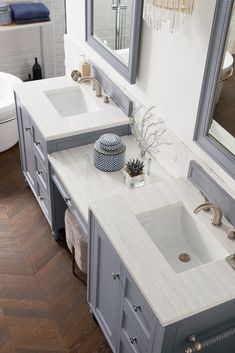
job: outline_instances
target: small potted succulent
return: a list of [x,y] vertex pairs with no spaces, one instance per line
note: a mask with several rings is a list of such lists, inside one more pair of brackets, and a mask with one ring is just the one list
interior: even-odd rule
[[129,188],[134,188],[139,187],[144,185],[145,178],[144,169],[144,162],[138,159],[130,159],[126,164],[124,171],[124,178],[125,182]]

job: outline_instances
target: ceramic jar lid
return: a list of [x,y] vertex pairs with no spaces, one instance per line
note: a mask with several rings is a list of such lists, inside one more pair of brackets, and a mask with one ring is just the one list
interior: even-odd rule
[[125,151],[126,147],[121,141],[121,138],[117,135],[108,133],[101,136],[96,142],[94,146],[95,150],[103,154],[112,155],[114,155],[122,153]]
[[99,141],[101,148],[107,151],[114,151],[119,149],[121,142],[121,138],[117,135],[109,133],[101,136],[98,141]]
[[0,12],[6,12],[10,10],[8,9],[10,9],[8,4],[3,3],[1,4],[0,5]]

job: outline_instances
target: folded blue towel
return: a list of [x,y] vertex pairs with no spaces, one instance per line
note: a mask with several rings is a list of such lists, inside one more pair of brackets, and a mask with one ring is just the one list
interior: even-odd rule
[[45,22],[50,21],[50,17],[41,17],[41,18],[25,19],[15,19],[14,22],[19,25],[22,24],[28,24],[40,22]]
[[33,19],[48,18],[50,14],[49,10],[44,4],[40,3],[17,3],[15,4],[11,4],[10,6],[12,13],[12,15],[13,19],[18,20]]

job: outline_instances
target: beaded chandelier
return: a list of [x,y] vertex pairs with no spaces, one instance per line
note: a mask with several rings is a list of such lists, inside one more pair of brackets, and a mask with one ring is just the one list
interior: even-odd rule
[[183,24],[188,21],[193,11],[194,4],[194,0],[144,0],[144,8],[143,17],[147,24],[157,30],[162,30],[162,23],[169,23],[169,27],[171,32],[178,32]]

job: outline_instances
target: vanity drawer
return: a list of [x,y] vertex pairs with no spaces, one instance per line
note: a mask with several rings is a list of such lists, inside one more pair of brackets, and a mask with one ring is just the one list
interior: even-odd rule
[[56,173],[52,170],[52,179],[57,188],[64,200],[68,207],[72,213],[75,219],[81,226],[85,234],[87,235],[88,231],[88,225],[84,219],[80,212],[77,208],[71,197],[64,186],[62,182]]
[[127,272],[125,281],[124,300],[124,308],[126,308],[126,311],[130,311],[132,316],[142,329],[146,337],[150,337],[153,327],[156,322],[156,318],[152,310],[137,286],[130,275]]
[[38,198],[39,203],[42,208],[44,213],[48,220],[49,218],[49,201],[45,191],[40,182],[37,182],[37,186]]
[[[149,351],[149,341],[143,333],[139,328],[139,327],[136,323],[124,310],[122,315],[121,330],[121,341],[128,350],[128,351],[138,353],[148,353]],[[122,344],[120,344],[119,351],[119,353],[123,352]]]
[[46,169],[44,165],[41,161],[40,158],[39,159],[35,153],[35,157],[36,171],[35,170],[37,180],[41,183],[46,191],[48,191],[48,175]]
[[35,150],[38,152],[44,163],[45,161],[46,163],[47,155],[47,149],[46,142],[44,139],[44,138],[39,131],[35,126],[34,124],[33,127],[33,142]]

